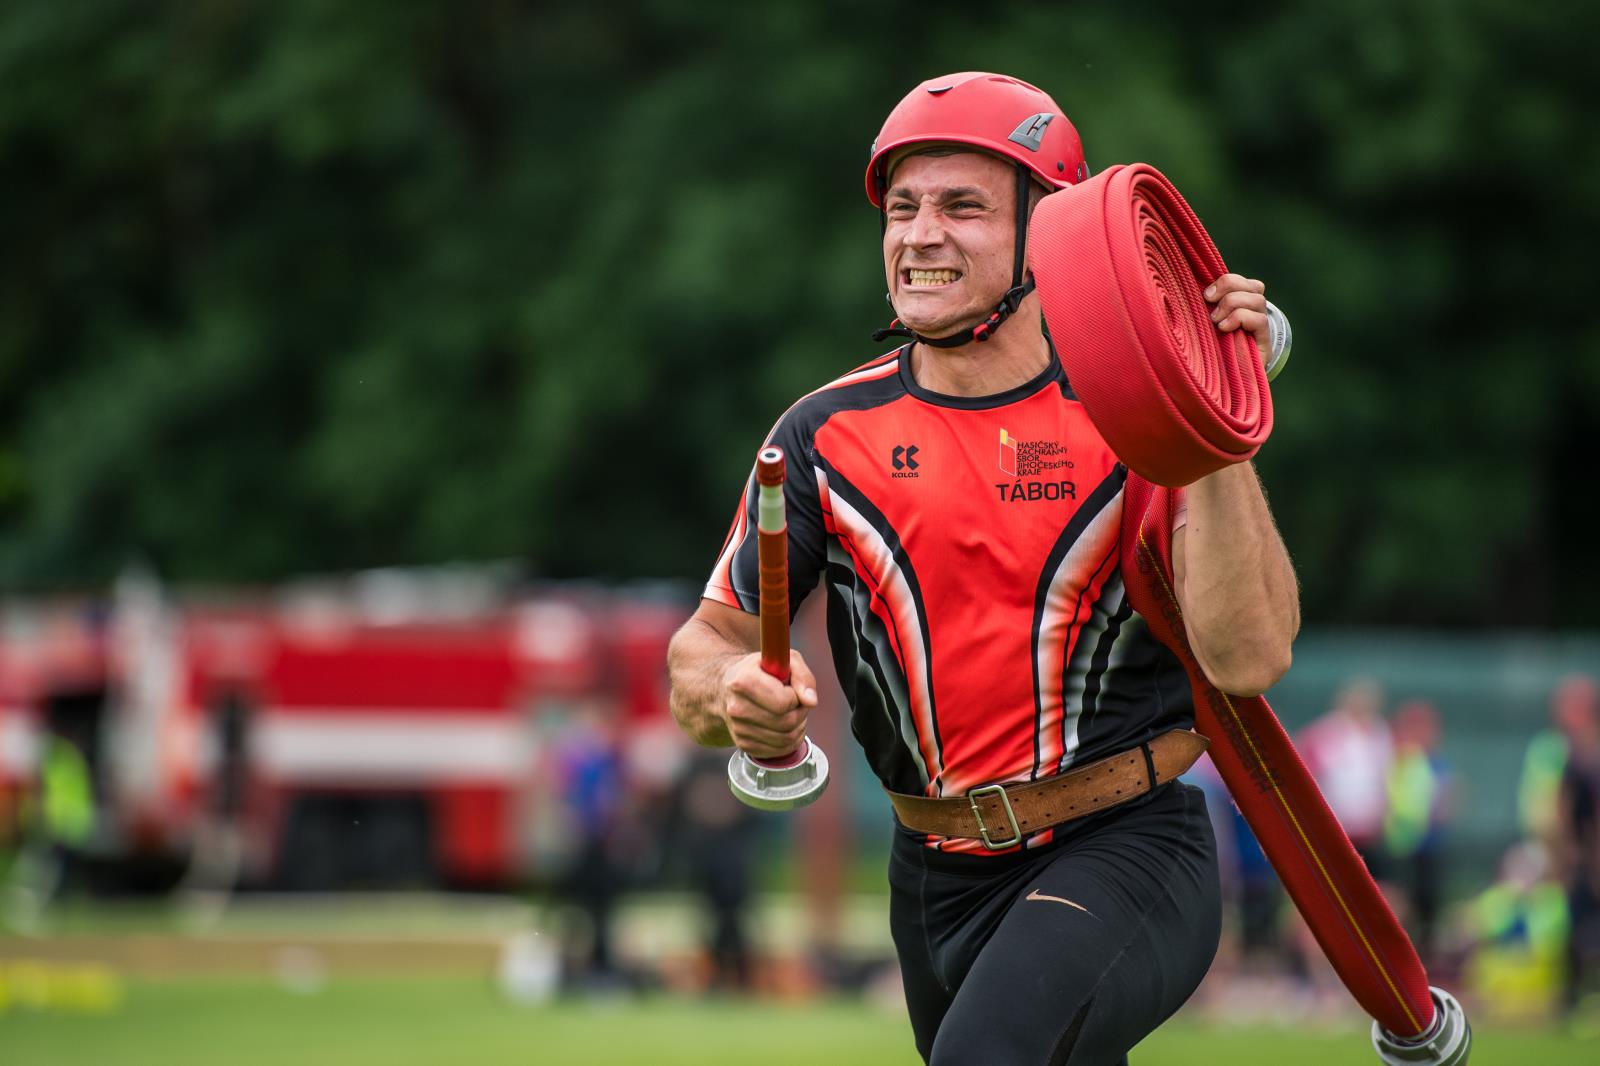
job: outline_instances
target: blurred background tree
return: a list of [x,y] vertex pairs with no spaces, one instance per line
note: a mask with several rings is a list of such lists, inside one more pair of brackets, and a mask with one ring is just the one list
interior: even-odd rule
[[1489,0],[1268,4],[960,5],[930,0],[910,12],[835,2],[659,0],[614,6],[473,2],[360,4],[66,0],[0,9],[0,582],[9,588],[98,583],[136,555],[181,581],[263,581],[309,571],[470,558],[519,558],[545,576],[704,576],[723,535],[756,443],[795,396],[878,353],[867,334],[885,320],[875,218],[860,189],[868,145],[887,110],[918,80],[949,70],[995,68],[1052,92],[1082,132],[1092,166],[1145,159],[1175,179],[1236,269],[1262,278],[1295,321],[1298,356],[1277,390],[1278,428],[1258,462],[1302,574],[1308,618],[1323,622],[1593,625],[1586,594],[1600,586],[1589,434],[1600,421],[1600,322],[1588,286],[1600,117],[1583,87],[1600,7]]

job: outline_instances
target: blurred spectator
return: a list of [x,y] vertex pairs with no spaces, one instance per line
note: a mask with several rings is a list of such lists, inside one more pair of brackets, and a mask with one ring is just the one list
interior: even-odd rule
[[1523,831],[1530,837],[1551,848],[1555,847],[1558,828],[1558,796],[1570,746],[1570,737],[1575,728],[1581,730],[1585,704],[1592,705],[1595,699],[1595,681],[1580,675],[1572,675],[1558,684],[1551,697],[1551,725],[1534,736],[1525,753],[1518,792],[1519,818]]
[[1271,960],[1281,955],[1280,911],[1283,889],[1276,873],[1252,830],[1236,806],[1230,804],[1239,873],[1242,949],[1246,959]]
[[1394,752],[1388,779],[1385,830],[1386,851],[1396,864],[1395,875],[1402,882],[1409,906],[1413,940],[1426,965],[1435,958],[1435,933],[1441,894],[1443,837],[1450,809],[1450,775],[1440,753],[1441,724],[1437,709],[1427,700],[1414,699],[1402,704],[1393,719],[1392,731]]
[[55,868],[52,889],[47,895],[66,895],[80,886],[83,849],[89,841],[95,827],[95,803],[89,767],[78,744],[64,735],[52,734],[45,746],[40,778],[42,829],[53,853]]
[[1557,797],[1566,761],[1567,744],[1560,731],[1553,728],[1546,728],[1537,733],[1531,740],[1525,752],[1518,788],[1518,821],[1525,836],[1547,846],[1553,842],[1556,828]]
[[752,974],[750,949],[743,921],[752,890],[751,868],[759,824],[757,811],[738,802],[728,787],[726,750],[698,749],[681,783],[678,807],[679,822],[677,840],[692,883],[705,902],[711,918],[707,948],[711,964],[711,987],[728,991],[748,991]]
[[1568,1014],[1575,1010],[1591,982],[1600,950],[1600,705],[1600,692],[1591,678],[1569,678],[1557,688],[1553,698],[1554,717],[1567,742],[1567,756],[1558,794],[1554,856],[1557,870],[1566,889],[1570,922],[1566,952],[1567,970],[1561,1005]]
[[1233,817],[1236,810],[1229,792],[1209,754],[1203,754],[1183,777],[1186,782],[1201,789],[1205,796],[1207,810],[1216,844],[1222,911],[1222,937],[1209,975],[1230,974],[1238,966],[1241,944],[1240,883]]
[[1204,790],[1217,844],[1224,910],[1224,943],[1219,952],[1219,961],[1226,970],[1236,967],[1259,970],[1259,963],[1276,966],[1281,958],[1278,912],[1282,888],[1277,876],[1250,827],[1231,796],[1209,756],[1203,756],[1184,779]]
[[614,909],[627,869],[617,851],[623,826],[626,797],[621,758],[613,739],[604,708],[590,703],[579,706],[561,739],[558,767],[566,807],[574,821],[578,841],[573,864],[566,880],[566,891],[587,916],[591,928],[586,950],[580,954],[577,978],[580,984],[605,986],[620,979],[612,949],[611,930]]
[[23,831],[22,846],[8,873],[10,884],[6,888],[4,922],[25,932],[35,930],[45,908],[54,901],[84,887],[83,854],[95,831],[97,814],[91,769],[77,741],[59,732],[53,732],[45,739],[34,796],[24,796],[21,817]]
[[1363,679],[1350,682],[1337,694],[1333,708],[1306,727],[1297,741],[1300,750],[1332,809],[1375,879],[1385,876],[1382,860],[1388,774],[1392,756],[1390,733],[1380,715],[1382,692],[1375,682]]
[[1467,972],[1472,995],[1500,1020],[1530,1020],[1545,1014],[1561,979],[1562,961],[1568,938],[1568,917],[1564,889],[1550,877],[1544,850],[1537,842],[1527,841],[1511,847],[1502,858],[1496,882],[1473,901],[1467,913],[1474,950]]

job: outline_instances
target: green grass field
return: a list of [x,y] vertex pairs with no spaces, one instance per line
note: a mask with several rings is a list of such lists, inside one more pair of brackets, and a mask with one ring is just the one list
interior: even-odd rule
[[[857,1002],[789,1006],[742,1002],[691,1003],[669,998],[518,1008],[502,1000],[485,981],[407,978],[335,980],[317,993],[296,993],[265,980],[142,981],[130,985],[120,1009],[100,1015],[15,1009],[0,1015],[0,1062],[8,1066],[290,1066],[426,1066],[452,1064],[716,1066],[747,1063],[778,1066],[918,1066],[904,1020]],[[1352,1030],[1313,1034],[1261,1029],[1208,1029],[1178,1020],[1153,1036],[1132,1056],[1135,1066],[1224,1063],[1228,1066],[1326,1066],[1375,1063],[1362,1033]],[[1474,1066],[1594,1063],[1600,1055],[1600,1044],[1537,1032],[1480,1032]]]

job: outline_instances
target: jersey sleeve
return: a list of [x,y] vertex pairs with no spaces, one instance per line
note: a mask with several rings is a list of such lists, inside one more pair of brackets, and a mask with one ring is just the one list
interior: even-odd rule
[[[788,582],[791,619],[820,577],[826,558],[826,535],[813,457],[812,433],[805,428],[793,408],[775,426],[767,441],[784,449],[787,480],[784,487],[787,530]],[[757,489],[753,465],[729,532],[702,597],[751,613],[759,612],[758,580]]]

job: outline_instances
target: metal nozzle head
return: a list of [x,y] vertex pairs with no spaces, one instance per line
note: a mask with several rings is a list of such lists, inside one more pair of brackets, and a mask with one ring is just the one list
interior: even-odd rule
[[729,787],[739,800],[749,806],[763,810],[782,811],[804,807],[819,798],[827,787],[829,768],[827,759],[819,747],[807,740],[794,758],[779,764],[775,761],[757,761],[741,751],[735,751],[728,765]]
[[1372,1028],[1372,1042],[1379,1059],[1387,1066],[1466,1066],[1471,1048],[1471,1030],[1460,1004],[1451,994],[1437,987],[1430,987],[1430,993],[1435,1005],[1435,1018],[1428,1031],[1415,1038],[1402,1039],[1386,1031],[1375,1021]]

